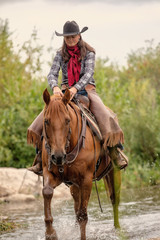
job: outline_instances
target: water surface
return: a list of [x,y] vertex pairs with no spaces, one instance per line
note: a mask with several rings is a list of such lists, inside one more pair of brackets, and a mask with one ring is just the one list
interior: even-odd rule
[[[148,240],[152,238],[160,238],[160,192],[159,187],[152,187],[152,188],[129,190],[123,190],[121,196],[121,201],[119,209],[120,217],[121,231],[115,230],[113,226],[113,215],[112,206],[104,191],[100,196],[103,212],[100,211],[97,198],[95,193],[92,193],[88,209],[89,220],[87,226],[87,240]],[[1,205],[0,208],[1,215],[7,215],[13,220],[25,226],[14,231],[0,235],[0,239],[15,240],[44,240],[44,231],[45,233],[43,210],[43,200],[37,200],[34,204],[29,203],[26,205],[14,205],[9,204]],[[79,240],[79,228],[75,224],[75,217],[72,200],[53,200],[52,205],[52,209],[54,220],[54,224],[59,240]]]

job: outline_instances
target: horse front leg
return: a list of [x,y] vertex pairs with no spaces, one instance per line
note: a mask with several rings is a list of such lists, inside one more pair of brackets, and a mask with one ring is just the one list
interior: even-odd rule
[[45,168],[43,169],[44,185],[42,192],[44,200],[44,206],[45,224],[46,228],[45,239],[48,240],[58,240],[55,229],[54,229],[52,225],[53,219],[51,212],[51,202],[53,195],[53,186],[55,185],[53,177],[51,173]]
[[[115,228],[120,228],[119,219],[119,205],[120,199],[121,181],[121,173],[119,169],[115,168],[113,168],[108,175],[107,174],[104,180],[106,180],[108,187],[109,193],[113,208],[114,218],[114,224]],[[105,185],[106,187],[106,182]]]
[[86,240],[86,225],[88,221],[87,208],[91,192],[92,186],[92,178],[86,178],[81,186],[80,191],[80,198],[79,209],[77,213],[77,220],[80,226],[81,240]]
[[77,215],[80,207],[80,203],[81,199],[80,200],[81,194],[79,187],[78,187],[74,185],[73,184],[70,188],[70,191],[72,196],[74,200],[74,208],[76,216],[76,224],[77,222]]

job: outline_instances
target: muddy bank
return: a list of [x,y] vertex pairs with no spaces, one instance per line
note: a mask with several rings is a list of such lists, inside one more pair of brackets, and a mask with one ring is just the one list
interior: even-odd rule
[[[0,202],[19,203],[17,202],[21,203],[35,201],[37,197],[41,197],[42,195],[42,188],[43,186],[42,177],[39,177],[26,169],[6,168],[0,168]],[[54,198],[63,198],[67,199],[71,198],[71,196],[68,187],[63,184],[62,184],[54,190]]]

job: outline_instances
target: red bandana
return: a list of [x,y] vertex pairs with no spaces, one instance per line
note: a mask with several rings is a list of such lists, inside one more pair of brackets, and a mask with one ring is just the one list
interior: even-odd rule
[[68,53],[69,53],[71,57],[70,58],[68,64],[68,82],[69,86],[72,86],[74,83],[79,81],[79,79],[81,68],[81,62],[77,60],[80,58],[80,50],[78,46],[77,45],[72,47],[67,46]]

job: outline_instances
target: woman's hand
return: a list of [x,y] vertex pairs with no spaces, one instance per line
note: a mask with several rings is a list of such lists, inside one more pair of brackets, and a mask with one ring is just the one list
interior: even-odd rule
[[53,88],[53,93],[54,95],[58,95],[63,96],[63,94],[60,88],[56,86],[56,87]]
[[77,89],[74,87],[73,87],[68,90],[70,90],[70,94],[71,94],[70,100],[72,100],[72,99],[75,95],[77,93]]

